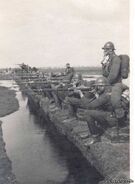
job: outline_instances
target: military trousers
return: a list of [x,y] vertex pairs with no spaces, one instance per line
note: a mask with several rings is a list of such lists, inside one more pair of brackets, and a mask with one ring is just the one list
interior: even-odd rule
[[92,135],[96,135],[99,134],[99,129],[104,130],[108,127],[110,127],[117,126],[118,122],[116,118],[112,113],[113,112],[108,112],[100,110],[82,110],[81,112],[81,109],[78,113],[79,118],[81,116],[83,120],[87,121],[87,122],[89,129],[89,130]]
[[125,112],[122,106],[121,96],[123,91],[128,88],[127,86],[122,83],[116,83],[112,88],[111,99],[111,103],[117,118],[119,118],[119,119],[124,117],[125,116]]
[[115,84],[114,84],[113,88],[112,86],[111,100],[112,106],[115,108],[113,109],[117,108],[120,108],[121,106],[121,96],[123,91],[128,88],[127,86],[122,83],[117,83]]
[[76,115],[76,112],[78,108],[87,109],[88,109],[90,101],[90,99],[86,98],[81,99],[73,97],[66,97],[66,102],[68,105],[68,110],[70,115],[72,116]]

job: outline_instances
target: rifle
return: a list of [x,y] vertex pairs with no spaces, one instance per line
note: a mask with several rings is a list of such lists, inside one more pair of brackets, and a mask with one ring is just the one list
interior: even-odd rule
[[[45,77],[40,78],[42,77],[40,77],[35,75],[25,76],[21,75],[23,76],[19,76],[24,79],[38,80],[45,80]],[[50,80],[57,80],[55,81],[60,80],[58,81],[64,80],[64,76],[54,76],[56,77],[51,77]],[[96,78],[93,76],[81,76],[84,78]],[[77,79],[77,77],[73,77],[73,79]],[[46,77],[47,77],[47,76],[46,75]]]
[[21,82],[19,83],[22,84],[53,84],[57,85],[61,83],[67,84],[69,82],[65,81],[60,82],[62,81],[48,81],[44,80],[46,81],[31,81],[25,82],[27,81]]
[[74,88],[62,88],[58,87],[60,88],[51,88],[37,89],[31,89],[35,92],[45,92],[49,91],[47,92],[58,91],[72,91],[77,90],[86,91],[90,91],[93,89],[91,87],[81,88],[76,88],[78,87]]

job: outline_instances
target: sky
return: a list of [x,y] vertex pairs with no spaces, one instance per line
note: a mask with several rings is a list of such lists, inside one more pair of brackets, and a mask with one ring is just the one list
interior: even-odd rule
[[0,67],[16,67],[16,64],[24,62],[26,64],[37,67],[63,67],[68,62],[73,66],[100,66],[103,55],[102,46],[108,41],[112,41],[115,45],[117,54],[129,54],[129,0],[56,0],[0,0]]

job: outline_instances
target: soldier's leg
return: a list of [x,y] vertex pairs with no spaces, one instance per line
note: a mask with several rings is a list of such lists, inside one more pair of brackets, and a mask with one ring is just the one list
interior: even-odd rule
[[[92,138],[90,142],[87,144],[92,144],[96,142],[100,141],[100,137],[101,133],[103,133],[107,127],[107,126],[112,127],[112,126],[116,126],[117,122],[116,118],[111,116],[113,115],[109,112],[100,111],[96,110],[87,110],[85,114],[85,118],[83,118],[87,121],[89,129],[89,130],[92,136]],[[100,129],[98,128],[96,124],[97,122],[100,123]]]
[[104,128],[108,125],[106,124],[106,120],[105,116],[106,118],[106,113],[104,111],[94,110],[87,110],[85,116],[84,120],[85,119],[87,121],[90,132],[92,135],[98,135],[99,133],[99,129],[96,124],[96,122],[101,123],[103,128]]
[[98,135],[99,131],[98,133],[98,129],[96,125],[95,118],[90,114],[86,119],[87,123],[89,128],[90,134],[94,136],[95,134],[95,136]]
[[89,100],[86,98],[78,99],[80,98],[70,97],[66,97],[66,102],[73,106],[77,108],[81,108],[86,109],[88,108]]
[[57,95],[61,106],[62,108],[62,104],[66,97],[67,95],[68,97],[68,91],[58,91]]
[[68,106],[68,111],[71,116],[74,116],[76,113],[76,109],[79,105],[80,103],[80,99],[79,99],[72,97],[66,97],[65,102]]
[[43,89],[44,89],[44,95],[49,98],[50,101],[52,98],[53,98],[51,92],[50,91],[46,91],[45,89],[48,88],[52,89],[51,88],[50,84],[45,84]]
[[82,111],[83,119],[83,120],[87,121],[87,122],[91,136],[90,141],[84,144],[87,146],[87,145],[95,143],[100,141],[100,136],[102,132],[97,125],[97,121],[98,123],[99,121],[105,124],[106,122],[104,116],[105,116],[104,112],[103,112],[96,110],[84,110],[84,114]]
[[125,113],[122,107],[121,100],[121,96],[123,91],[126,87],[124,84],[120,83],[116,83],[112,88],[111,98],[111,102],[115,113],[117,118],[120,119],[124,117]]
[[122,89],[122,83],[117,83],[112,87],[111,100],[111,101],[113,108],[120,108],[121,106],[121,95],[123,90]]
[[58,97],[57,92],[53,91],[51,93],[55,102],[55,104],[59,107],[61,107],[60,101]]
[[82,107],[80,108],[85,108],[86,110],[86,105],[88,101],[88,99],[85,104],[84,101],[84,100],[78,98],[72,97],[66,97],[65,102],[68,106],[68,108],[69,114],[73,116],[77,114],[76,113],[77,108]]
[[83,112],[81,112],[81,117],[82,115],[83,119],[87,121],[89,129],[92,135],[93,134],[98,134],[98,130],[96,125],[95,122],[101,123],[100,124],[100,125],[103,130],[107,128],[109,125],[109,127],[116,126],[117,124],[117,119],[113,116],[111,112],[108,112],[96,110],[86,110]]

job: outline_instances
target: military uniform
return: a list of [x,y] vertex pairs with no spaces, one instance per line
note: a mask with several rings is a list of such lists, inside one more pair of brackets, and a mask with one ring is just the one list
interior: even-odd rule
[[99,127],[96,125],[100,123],[100,127],[102,127],[102,129],[106,129],[108,127],[112,127],[117,125],[118,121],[115,116],[115,115],[111,113],[113,112],[99,110],[88,110],[84,112],[83,113],[83,120],[87,121],[88,126],[89,128],[89,132],[90,130],[91,135],[99,135]]
[[[67,68],[66,67],[64,74],[65,72],[65,77],[63,78],[63,82],[67,84],[65,86],[65,84],[61,86],[62,85],[54,86],[53,87],[57,89],[58,89],[58,90],[52,92],[52,95],[54,99],[57,106],[61,108],[62,108],[62,102],[68,94],[68,88],[70,85],[75,72],[73,67],[70,67],[70,64],[68,63],[66,64]],[[59,92],[59,87],[64,89],[62,90],[64,91],[60,91]]]
[[114,55],[108,58],[106,63],[104,64],[103,62],[102,65],[103,76],[106,77],[109,83],[109,84],[113,85],[113,84],[121,82],[121,75],[120,71],[121,61],[119,57],[117,55],[113,54]]
[[128,87],[122,83],[116,83],[112,88],[111,102],[113,107],[113,109],[117,118],[119,119],[124,118],[126,111],[125,113],[125,109],[123,109],[122,104],[121,98],[123,91],[126,91],[124,90],[128,89]]
[[[110,107],[112,111],[110,97],[111,96],[109,90],[110,92],[110,89],[106,89],[106,91],[100,95],[98,96],[97,97],[95,93],[95,95],[93,94],[94,95],[89,97],[91,98],[87,98],[84,96],[80,99],[72,97],[67,97],[66,100],[67,101],[69,105],[69,109],[72,109],[76,111],[77,108],[90,109],[100,109],[105,110],[110,109]],[[108,103],[110,103],[109,106],[108,108]],[[107,105],[107,109],[106,108]]]
[[[122,77],[121,67],[124,66],[124,72],[126,69],[126,67],[120,63],[123,62],[120,58],[128,59],[129,61],[129,57],[125,55],[117,56],[114,51],[115,49],[114,44],[111,42],[107,42],[102,49],[104,49],[105,56],[104,60],[100,63],[102,63],[102,66],[103,76],[107,78],[109,84],[113,86],[112,89],[111,101],[113,108],[113,110],[116,114],[117,118],[123,118],[125,114],[125,113],[122,107],[121,102],[121,95],[123,90]],[[127,67],[128,69],[128,67],[127,63],[125,63]],[[127,72],[126,73],[127,75]]]
[[114,126],[117,124],[117,120],[113,113],[112,114],[111,96],[110,92],[107,89],[105,92],[94,99],[93,100],[85,98],[85,97],[80,99],[72,98],[68,98],[68,101],[70,105],[69,109],[70,113],[74,111],[74,113],[77,108],[81,108],[83,109],[79,109],[78,114],[77,112],[78,117],[81,117],[81,119],[86,120],[88,124],[89,129],[91,134],[95,134],[94,135],[98,133],[98,130],[95,121],[102,124],[102,127],[110,126]]
[[69,83],[70,83],[73,77],[75,72],[73,67],[68,67],[70,68],[66,68],[65,71],[65,80],[69,81]]

